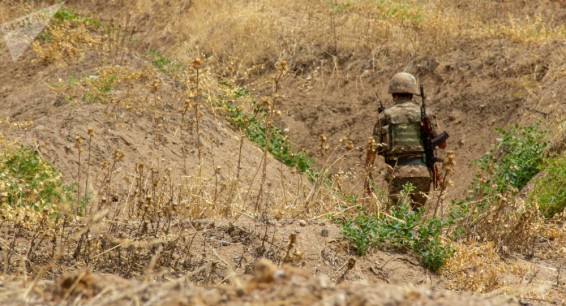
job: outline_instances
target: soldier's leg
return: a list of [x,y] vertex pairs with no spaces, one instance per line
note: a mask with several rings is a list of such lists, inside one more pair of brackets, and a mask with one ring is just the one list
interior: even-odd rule
[[430,191],[432,181],[430,177],[414,177],[410,178],[410,182],[415,186],[415,189],[411,195],[412,203],[412,208],[415,209],[420,208],[424,208],[425,204],[428,199],[428,195]]

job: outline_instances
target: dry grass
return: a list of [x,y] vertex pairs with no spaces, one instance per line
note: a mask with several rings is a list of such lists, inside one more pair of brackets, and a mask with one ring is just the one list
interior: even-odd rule
[[[142,61],[128,59],[128,41],[116,33],[93,30],[80,23],[64,22],[50,27],[51,43],[34,43],[34,51],[43,64],[77,61],[92,50],[108,56],[91,63],[91,74],[51,84],[53,91],[78,108],[83,104],[99,103],[107,105],[107,117],[117,119],[116,110],[149,116],[154,124],[150,133],[157,146],[165,145],[161,136],[171,130],[176,141],[199,147],[199,159],[190,170],[185,163],[182,171],[161,166],[160,159],[151,164],[136,162],[134,168],[123,168],[125,156],[117,149],[99,167],[84,159],[91,154],[90,142],[97,132],[86,129],[74,149],[78,157],[78,197],[86,195],[83,215],[65,209],[36,211],[32,208],[3,206],[0,215],[0,266],[3,272],[0,284],[18,283],[18,288],[0,286],[0,302],[16,297],[31,303],[30,294],[45,285],[40,279],[54,279],[70,271],[86,268],[140,280],[176,280],[167,284],[174,286],[190,282],[213,285],[229,280],[234,268],[232,261],[224,261],[216,252],[225,245],[214,236],[229,229],[215,229],[213,219],[244,220],[295,218],[318,219],[328,214],[338,215],[353,209],[357,203],[348,202],[340,191],[342,183],[356,173],[342,172],[327,180],[327,170],[349,157],[353,142],[343,138],[339,148],[330,149],[324,140],[321,144],[321,154],[325,156],[319,179],[311,183],[299,172],[285,180],[283,165],[279,164],[281,177],[273,190],[266,192],[266,165],[277,163],[264,152],[260,171],[247,181],[240,178],[236,170],[223,168],[202,156],[214,156],[217,152],[201,152],[199,124],[210,124],[218,111],[213,102],[227,98],[232,92],[219,84],[220,77],[236,82],[256,78],[265,71],[274,72],[273,62],[286,58],[291,70],[325,65],[337,70],[342,55],[351,54],[370,62],[372,72],[419,55],[440,55],[457,46],[478,40],[496,39],[529,45],[566,39],[566,27],[560,22],[548,21],[548,15],[523,16],[517,6],[504,15],[494,1],[409,1],[401,4],[395,1],[328,1],[318,0],[298,1],[169,1],[168,6],[161,1],[144,0],[122,4],[138,13],[153,12],[174,18],[154,22],[156,29],[185,43],[168,52],[188,67],[179,75],[165,76],[157,69]],[[504,244],[485,243],[461,246],[445,272],[451,289],[481,292],[512,289],[500,274],[510,274],[516,284],[527,282],[536,270],[528,264],[507,265],[498,254],[519,239],[525,242],[520,247],[533,247],[534,235],[564,242],[560,227],[548,228],[520,204],[521,214],[506,214],[508,201],[502,200],[500,205],[472,225],[478,235]],[[271,227],[267,221],[253,231],[241,231],[237,239],[254,239],[255,258],[265,256],[281,262],[301,263],[300,251],[294,250],[293,237],[287,243],[270,238]],[[0,11],[0,18],[5,21],[23,12],[32,12],[33,5],[15,4]],[[80,275],[62,294],[66,298],[85,275]],[[175,120],[165,121],[164,114],[172,109],[179,112]],[[555,142],[561,149],[564,144],[562,127]],[[282,98],[275,91],[266,101],[271,104]],[[24,128],[30,123],[7,123],[13,128]],[[193,60],[202,56],[205,60],[196,69]],[[274,105],[265,123],[273,124]],[[375,198],[372,204],[379,210],[382,200]],[[70,304],[80,304],[80,298]]]
[[[97,142],[97,131],[86,127],[84,133],[77,136],[73,151],[77,166],[77,199],[70,201],[73,206],[84,206],[77,210],[66,209],[68,203],[58,203],[41,210],[25,206],[15,208],[3,203],[0,215],[1,245],[0,266],[5,275],[14,275],[1,282],[21,281],[26,291],[1,291],[0,298],[17,296],[26,301],[37,287],[34,279],[53,279],[70,271],[86,268],[137,279],[150,280],[178,279],[205,284],[217,284],[227,280],[232,266],[214,253],[223,243],[206,235],[216,235],[213,222],[196,220],[218,218],[254,220],[258,215],[269,219],[286,217],[319,218],[336,208],[342,201],[331,188],[323,184],[312,185],[298,172],[287,181],[281,164],[281,186],[268,191],[257,188],[258,182],[265,183],[265,177],[238,180],[230,169],[223,169],[212,160],[200,158],[194,167],[182,174],[178,170],[162,166],[160,159],[145,165],[139,161],[133,169],[124,167],[125,156],[117,147],[103,163],[90,162],[92,140]],[[110,56],[88,62],[93,69],[89,74],[51,84],[51,89],[73,107],[80,108],[93,104],[107,105],[104,120],[121,121],[123,112],[132,112],[141,117],[149,117],[154,126],[148,130],[157,147],[164,144],[161,136],[168,130],[176,141],[186,142],[188,146],[199,142],[198,122],[211,126],[215,109],[209,102],[224,98],[225,92],[208,70],[190,66],[180,79],[166,77],[148,63],[132,60],[116,60],[116,54],[121,54],[122,44],[110,43],[90,51],[106,53]],[[64,22],[48,29],[53,41],[35,44],[35,51],[45,64],[79,61],[91,41],[105,41],[113,38],[99,32],[83,32],[78,24]],[[267,256],[275,260],[292,262],[300,258],[292,243],[276,242],[266,232],[270,226],[266,222],[264,228],[242,233],[241,240],[251,236],[265,250],[251,254],[256,258]],[[180,101],[186,101],[187,108],[197,104],[188,124],[184,123],[181,112],[172,120],[165,120],[166,113],[174,113],[182,106]],[[262,193],[261,211],[253,210],[255,199]],[[263,164],[277,164],[272,158],[264,155]],[[74,56],[59,45],[72,46]],[[25,127],[24,123],[16,123],[14,128]],[[206,151],[207,157],[216,152]],[[73,291],[74,284],[64,296]],[[108,45],[115,49],[104,49]]]
[[[502,255],[500,248],[492,242],[479,243],[470,241],[457,244],[454,256],[448,260],[442,271],[446,288],[459,291],[468,291],[486,293],[493,295],[505,294],[519,296],[523,299],[528,300],[543,301],[549,303],[560,303],[566,299],[561,282],[561,268],[556,268],[526,260],[505,253]],[[560,241],[553,244],[554,248],[560,247]]]
[[[460,45],[478,40],[495,39],[524,43],[540,43],[563,40],[566,36],[566,26],[551,15],[523,15],[523,9],[532,4],[499,4],[488,1],[480,1],[473,4],[463,1],[456,2],[439,0],[398,2],[392,1],[334,1],[310,0],[306,1],[263,1],[259,2],[235,1],[191,2],[187,9],[180,11],[181,6],[187,6],[187,1],[177,1],[171,4],[168,12],[179,17],[156,29],[163,30],[163,35],[173,36],[184,44],[177,50],[169,51],[182,59],[187,56],[204,55],[218,65],[219,72],[244,77],[250,74],[249,69],[270,69],[270,63],[277,58],[285,58],[293,69],[301,65],[325,62],[333,66],[332,56],[350,54],[371,60],[373,70],[378,70],[399,60],[421,55],[438,56]],[[138,1],[134,6],[141,11],[165,11],[158,2]]]
[[560,154],[560,152],[562,152],[566,151],[566,121],[565,121],[561,123],[560,123],[551,138],[551,144],[549,147],[549,151],[551,154],[556,153]]

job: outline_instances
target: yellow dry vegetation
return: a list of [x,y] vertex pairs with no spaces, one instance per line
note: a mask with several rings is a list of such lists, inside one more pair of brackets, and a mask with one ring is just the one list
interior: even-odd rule
[[[164,105],[163,96],[168,92],[178,94],[182,116],[175,131],[182,131],[193,112],[190,130],[204,118],[203,113],[216,110],[212,103],[201,104],[206,108],[198,109],[202,96],[209,102],[234,95],[234,89],[219,84],[220,76],[236,81],[276,69],[272,64],[277,59],[287,59],[293,66],[300,62],[321,64],[326,60],[337,68],[338,54],[368,54],[374,71],[395,63],[400,58],[414,57],[420,54],[438,55],[476,40],[498,39],[527,44],[566,40],[566,25],[535,15],[523,15],[492,1],[411,0],[402,2],[390,0],[325,0],[253,1],[237,0],[183,1],[179,0],[159,1],[139,0],[122,4],[140,14],[173,10],[175,18],[155,21],[164,34],[181,43],[169,52],[181,63],[188,63],[181,74],[169,78],[147,63],[123,60],[124,38],[114,32],[97,31],[78,21],[63,21],[49,27],[49,43],[35,42],[32,47],[42,64],[81,59],[88,50],[97,49],[109,56],[89,74],[51,84],[51,90],[73,104],[99,103],[122,109],[154,114],[156,135],[163,127],[157,112]],[[93,194],[94,200],[84,216],[73,216],[64,212],[64,221],[49,217],[56,212],[48,209],[39,211],[27,206],[1,207],[0,220],[10,220],[12,226],[40,235],[45,249],[60,247],[64,252],[102,266],[121,253],[120,247],[136,246],[126,250],[130,262],[143,262],[153,269],[156,261],[143,249],[162,243],[171,261],[186,258],[190,265],[192,241],[184,243],[188,236],[183,219],[258,217],[258,211],[251,212],[254,200],[250,194],[250,186],[243,185],[236,173],[222,173],[219,167],[206,177],[201,173],[202,161],[195,171],[178,178],[173,177],[169,169],[158,169],[152,165],[137,164],[134,173],[128,176],[117,175],[115,171],[125,157],[121,152],[115,151],[112,158],[103,164],[94,180],[97,189]],[[520,203],[510,208],[522,214],[509,214],[508,199],[502,199],[501,205],[484,218],[476,232],[487,240],[504,241],[506,246],[484,241],[457,244],[456,253],[446,264],[442,274],[448,289],[478,292],[512,292],[535,298],[547,298],[547,294],[556,294],[548,285],[532,282],[538,272],[536,265],[519,260],[510,261],[500,255],[520,240],[531,246],[534,235],[553,241],[551,252],[563,252],[564,230],[558,226],[550,227]],[[357,203],[346,201],[338,191],[342,180],[354,174],[339,172],[328,186],[323,168],[319,179],[310,184],[298,173],[294,182],[279,181],[283,190],[293,189],[297,195],[288,198],[284,192],[271,206],[264,206],[261,215],[282,219],[290,216],[319,219],[329,214],[338,215],[355,211]],[[321,136],[321,152],[327,152],[326,166],[342,161],[354,146],[350,139],[341,139],[344,150],[328,148],[325,136]],[[564,150],[566,130],[563,123],[553,140],[559,150]],[[301,258],[302,253],[293,247],[293,237],[287,245],[285,259]],[[15,261],[5,266],[20,274],[18,263],[26,260],[27,253],[14,254]],[[245,110],[251,108],[253,97],[245,96],[239,101]],[[549,75],[558,78],[565,75],[562,68],[552,66]],[[15,128],[25,128],[32,123],[0,121]],[[116,180],[124,180],[128,188],[119,190],[113,185]],[[87,145],[77,142],[77,152],[90,153]],[[119,206],[113,198],[118,192],[125,198]],[[57,243],[57,237],[69,239],[64,243],[49,245],[50,238]],[[267,105],[281,97],[274,95],[263,100]],[[29,255],[42,251],[31,243]],[[119,239],[109,235],[117,231],[126,236]],[[200,150],[199,133],[197,129],[195,145]],[[69,226],[77,229],[74,234],[64,232]],[[177,242],[188,250],[178,253]],[[11,15],[0,10],[0,20]],[[137,273],[146,269],[132,264]],[[201,56],[207,60],[203,63],[194,59]],[[188,137],[179,132],[181,142]],[[531,85],[525,80],[525,89]]]
[[[169,1],[169,8],[178,18],[161,21],[164,36],[174,37],[183,44],[173,53],[180,57],[204,54],[224,65],[226,70],[242,68],[241,72],[255,65],[264,65],[274,58],[285,58],[304,61],[320,61],[324,54],[335,55],[335,49],[339,49],[341,53],[363,54],[368,53],[374,56],[374,69],[387,63],[382,63],[384,53],[391,60],[398,56],[422,54],[438,54],[459,46],[462,42],[495,38],[523,43],[534,43],[565,40],[566,36],[566,25],[537,13],[533,15],[525,15],[518,4],[507,4],[490,1],[452,1],[438,0],[416,1],[367,0],[353,1],[349,0],[233,1]],[[149,1],[145,0],[130,5],[139,12],[164,11],[161,1]]]
[[566,300],[566,294],[560,289],[560,285],[539,279],[540,275],[546,273],[556,273],[555,268],[522,259],[505,253],[493,242],[486,242],[480,243],[471,241],[454,244],[456,252],[446,263],[440,274],[445,278],[445,287],[452,290],[488,293],[492,295],[504,294],[517,295],[528,299],[552,301]]
[[[54,62],[78,60],[82,58],[87,51],[101,47],[102,41],[99,36],[93,35],[92,31],[87,24],[76,21],[66,21],[66,20],[49,27],[47,36],[40,36],[40,39],[33,42],[31,46],[36,55],[36,61],[45,64]],[[42,43],[41,39],[49,40],[49,43]]]

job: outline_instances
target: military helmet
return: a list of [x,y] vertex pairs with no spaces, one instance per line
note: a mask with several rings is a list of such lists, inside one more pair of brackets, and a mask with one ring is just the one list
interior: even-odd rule
[[414,76],[410,74],[405,72],[401,72],[394,75],[390,81],[389,88],[389,94],[411,94],[418,95],[419,92],[416,80]]

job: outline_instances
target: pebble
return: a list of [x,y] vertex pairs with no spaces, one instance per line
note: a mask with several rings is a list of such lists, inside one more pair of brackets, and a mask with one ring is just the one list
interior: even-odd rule
[[299,225],[303,227],[305,227],[307,224],[308,223],[304,220],[299,220]]
[[334,305],[339,306],[345,306],[347,305],[346,300],[346,294],[343,292],[339,292],[335,294],[334,301]]
[[320,286],[322,289],[326,289],[331,287],[330,283],[330,279],[327,275],[323,274],[318,276],[318,282]]
[[209,305],[215,305],[219,304],[222,298],[220,294],[216,291],[208,291],[204,293],[202,297],[206,304]]

